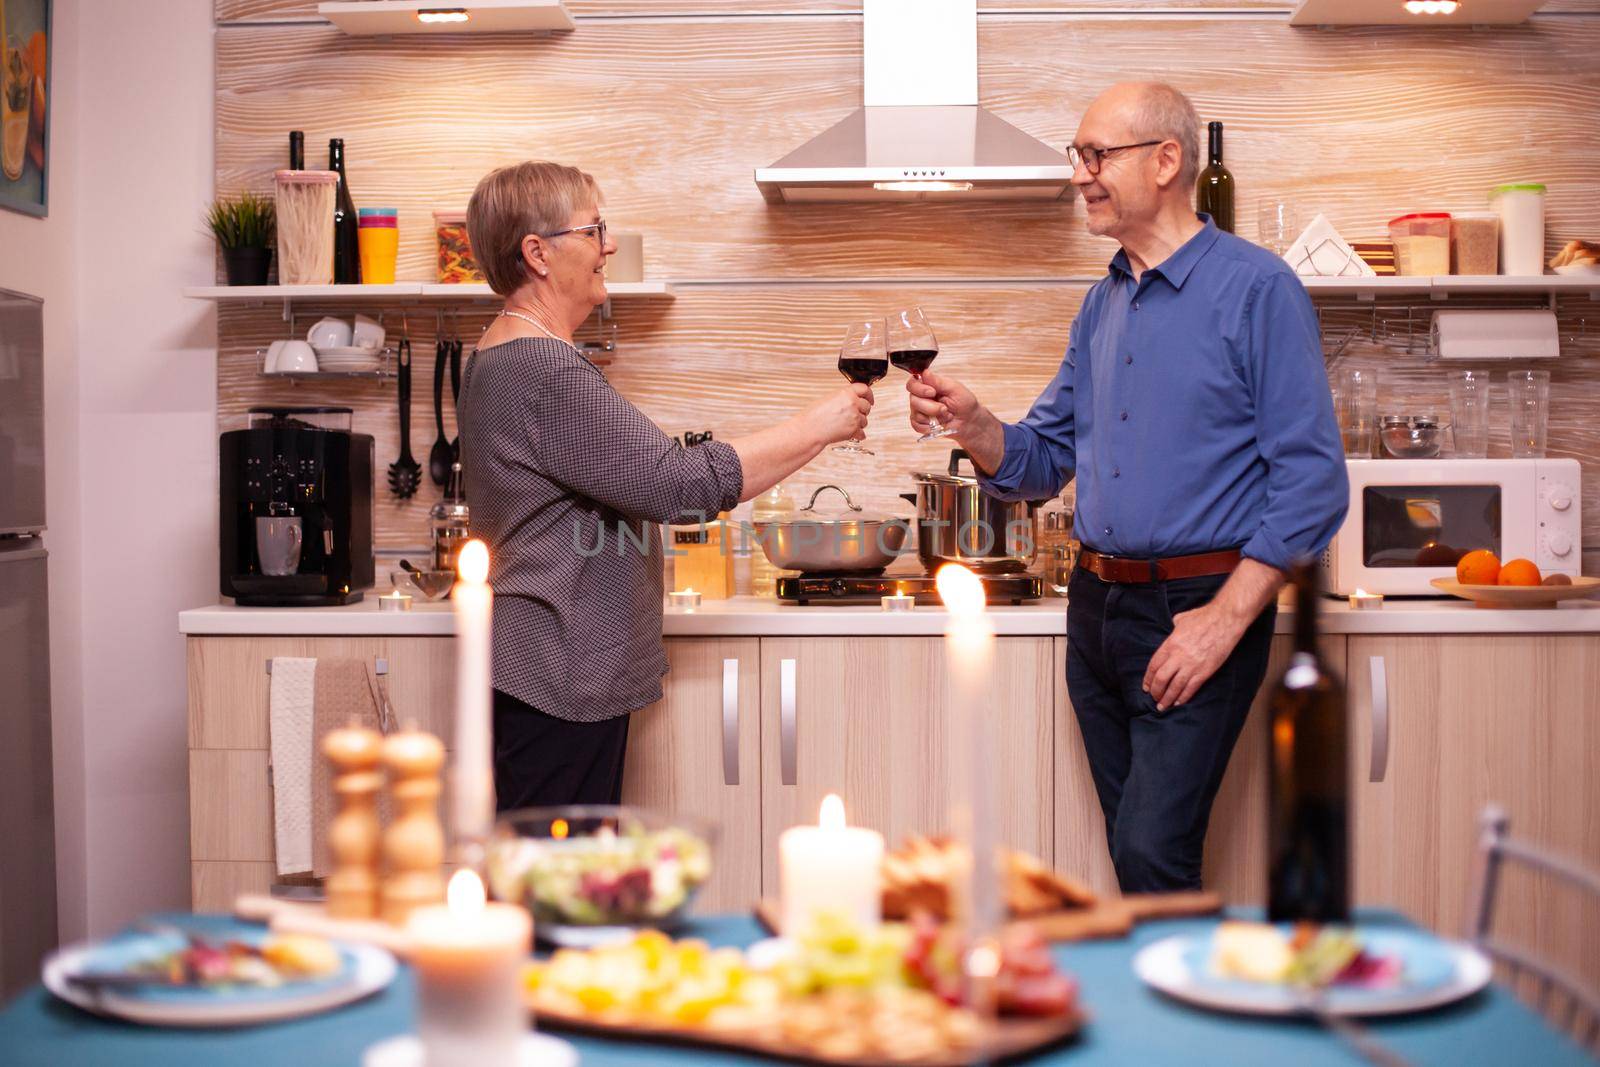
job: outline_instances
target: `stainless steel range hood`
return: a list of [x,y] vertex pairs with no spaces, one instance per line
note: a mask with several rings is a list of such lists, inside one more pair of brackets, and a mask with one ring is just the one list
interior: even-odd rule
[[1071,196],[1071,168],[1062,154],[977,105],[976,0],[864,0],[864,106],[772,165],[755,171],[755,181],[769,203],[910,199],[1012,199],[1053,200]]

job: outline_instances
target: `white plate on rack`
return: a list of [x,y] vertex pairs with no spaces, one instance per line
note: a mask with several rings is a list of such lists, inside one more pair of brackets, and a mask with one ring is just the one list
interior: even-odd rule
[[1570,264],[1553,268],[1556,274],[1564,276],[1588,276],[1600,275],[1600,264]]

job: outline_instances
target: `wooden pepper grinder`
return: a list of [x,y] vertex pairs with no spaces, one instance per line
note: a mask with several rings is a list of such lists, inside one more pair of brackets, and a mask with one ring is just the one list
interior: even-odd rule
[[410,727],[385,739],[383,743],[383,760],[389,771],[396,812],[384,837],[384,853],[388,871],[381,891],[381,918],[392,925],[403,925],[414,908],[444,901],[442,867],[444,856],[444,835],[436,805],[441,791],[440,772],[446,755],[442,743],[433,735]]
[[328,840],[334,866],[326,882],[327,912],[333,918],[376,919],[379,900],[378,866],[381,830],[377,809],[378,793],[384,782],[379,766],[383,743],[382,735],[373,730],[353,725],[330,731],[323,740],[323,752],[333,766],[334,791],[339,811],[329,823]]

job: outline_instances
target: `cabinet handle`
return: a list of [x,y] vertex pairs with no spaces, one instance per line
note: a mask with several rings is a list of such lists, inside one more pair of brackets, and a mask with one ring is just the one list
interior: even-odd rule
[[796,659],[782,659],[780,666],[780,756],[782,784],[791,786],[797,784],[796,717]]
[[722,762],[725,785],[735,786],[739,784],[739,746],[740,732],[738,698],[739,662],[736,658],[725,658],[723,662],[722,745]]
[[1369,660],[1371,687],[1371,740],[1369,781],[1375,783],[1384,782],[1386,775],[1390,738],[1389,697],[1384,656],[1372,656]]

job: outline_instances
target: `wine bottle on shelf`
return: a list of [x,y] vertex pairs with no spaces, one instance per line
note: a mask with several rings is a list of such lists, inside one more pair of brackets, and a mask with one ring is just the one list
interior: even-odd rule
[[329,169],[339,174],[335,207],[335,247],[334,278],[335,284],[358,284],[361,280],[359,249],[359,223],[345,171],[344,141],[336,137],[329,142]]
[[304,131],[294,130],[289,133],[289,169],[295,171],[305,171],[304,140]]
[[1235,231],[1234,181],[1232,175],[1223,165],[1223,123],[1213,121],[1208,124],[1209,136],[1208,164],[1198,175],[1196,189],[1197,210],[1209,214],[1219,228],[1231,233]]
[[1269,736],[1268,921],[1349,922],[1349,787],[1347,713],[1343,684],[1327,668],[1317,648],[1318,573],[1314,565],[1304,563],[1295,571],[1294,648],[1289,665],[1271,694],[1269,705]]

